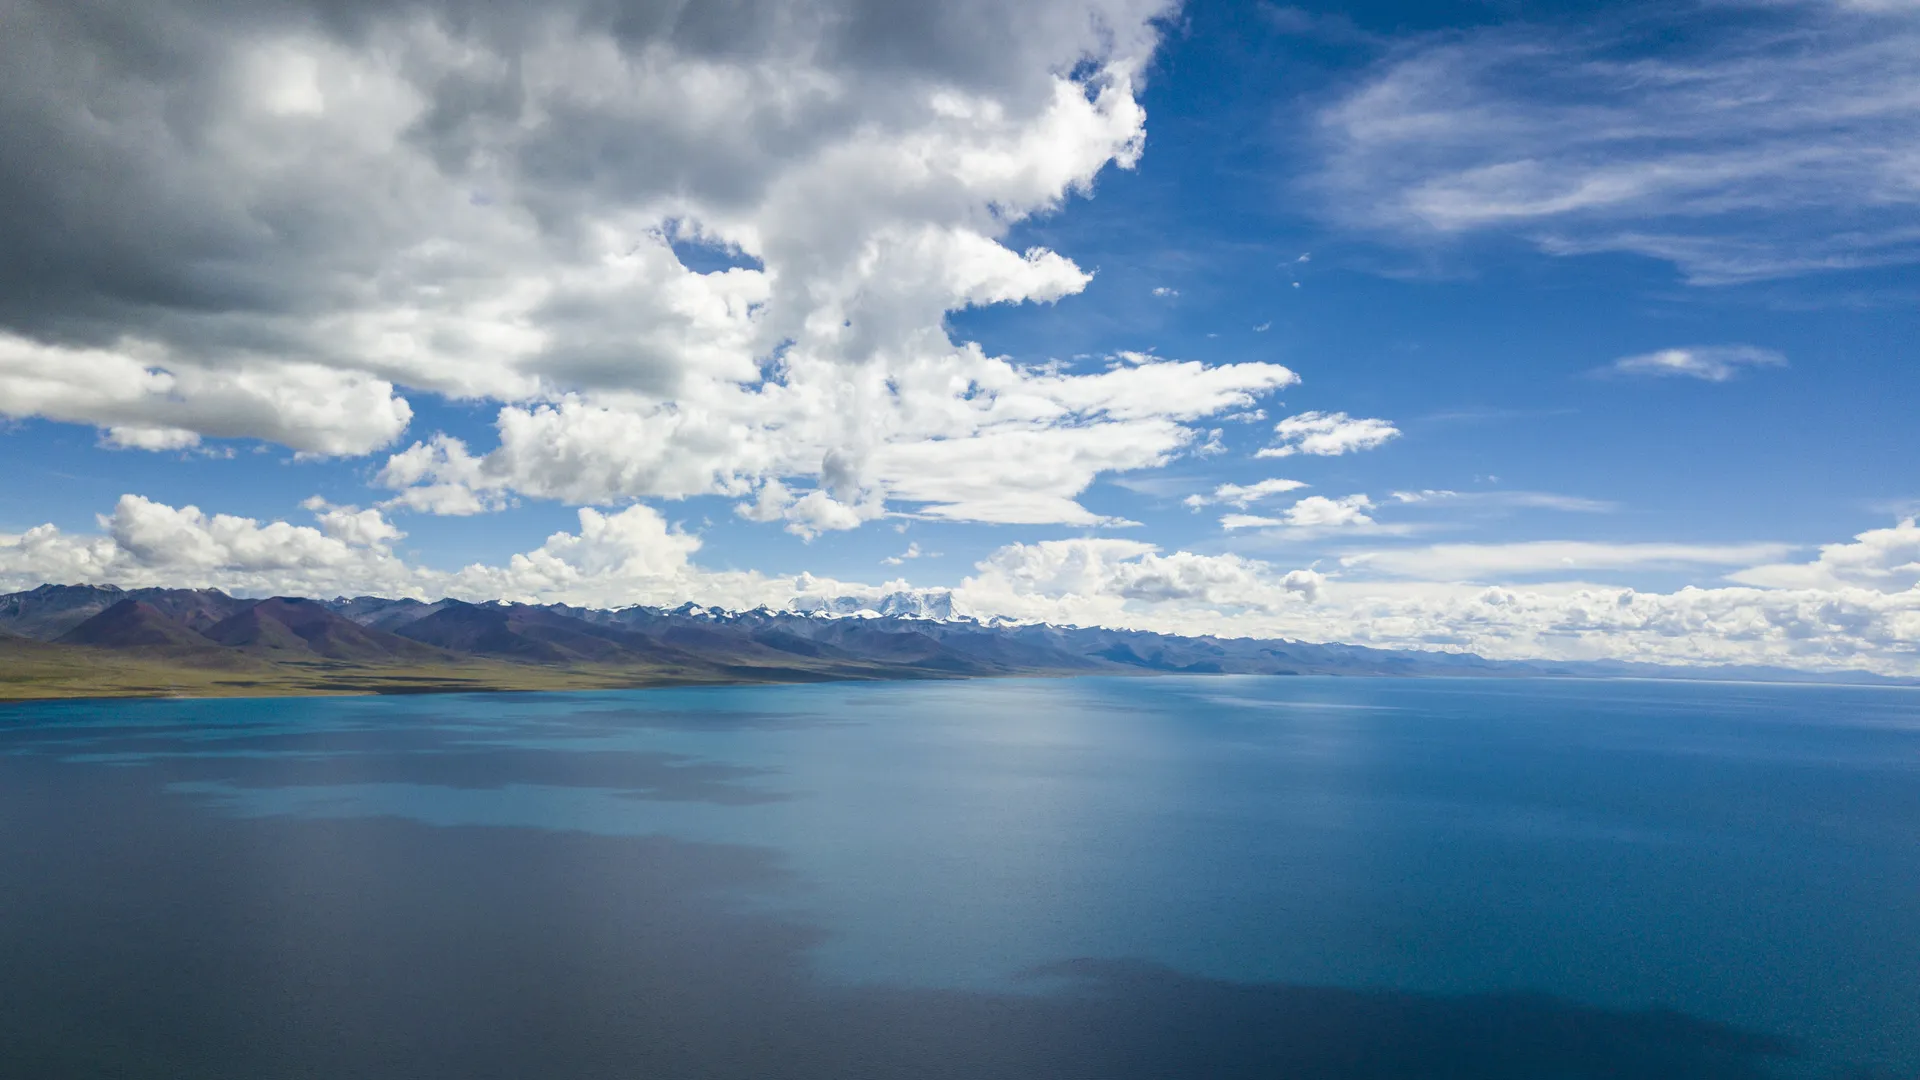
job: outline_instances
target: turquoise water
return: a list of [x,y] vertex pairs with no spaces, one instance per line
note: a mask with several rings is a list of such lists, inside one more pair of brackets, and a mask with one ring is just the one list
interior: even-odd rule
[[0,1015],[0,1057],[25,1075],[708,1075],[1698,1077],[1920,1077],[1920,692],[1898,689],[1631,682],[1214,677],[881,684],[365,699],[48,704],[0,709]]

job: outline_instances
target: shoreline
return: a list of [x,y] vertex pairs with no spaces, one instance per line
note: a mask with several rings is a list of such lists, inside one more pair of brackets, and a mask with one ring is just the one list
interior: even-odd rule
[[[1772,680],[1673,676],[1516,673],[1508,675],[1466,674],[1195,672],[1139,670],[1129,671],[1038,671],[972,674],[910,673],[864,677],[850,673],[808,678],[660,679],[622,680],[585,672],[579,682],[532,685],[485,683],[376,689],[297,686],[262,694],[257,687],[235,687],[233,693],[152,692],[44,694],[15,696],[0,685],[0,716],[11,707],[76,702],[275,700],[294,698],[405,698],[440,695],[561,693],[792,686],[823,684],[942,682],[1015,679],[1122,678],[1231,678],[1432,681],[1649,683],[1827,689],[1920,690],[1920,681],[1860,682],[1788,679]],[[532,669],[553,672],[567,669]]]

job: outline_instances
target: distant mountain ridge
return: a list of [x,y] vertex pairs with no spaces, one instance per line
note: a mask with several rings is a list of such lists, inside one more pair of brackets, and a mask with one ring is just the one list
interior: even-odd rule
[[337,613],[330,605],[304,598],[274,597],[246,607],[204,631],[204,636],[216,644],[258,652],[284,651],[310,654],[328,659],[373,662],[402,660],[431,662],[450,658],[445,651],[368,626]]
[[[1177,636],[1144,631],[977,620],[954,612],[950,593],[895,593],[870,604],[853,597],[796,601],[792,608],[734,612],[695,605],[593,609],[570,606],[371,597],[243,599],[212,590],[47,585],[0,597],[0,663],[12,655],[71,660],[63,694],[85,691],[87,657],[236,672],[193,682],[207,692],[303,692],[637,685],[1115,673],[1327,675],[1635,676],[1808,679],[1807,675],[1766,669],[1680,669],[1630,664],[1491,661],[1471,654],[1401,651],[1277,640]],[[9,697],[34,696],[31,677],[2,681]]]
[[212,642],[180,621],[174,619],[146,600],[128,598],[120,600],[55,638],[56,643],[120,649],[144,648],[151,649],[211,647]]
[[217,590],[149,588],[126,590],[114,585],[44,585],[32,590],[0,595],[0,627],[37,640],[53,640],[123,600],[143,601],[170,618],[193,630],[201,630],[256,602],[238,599]]

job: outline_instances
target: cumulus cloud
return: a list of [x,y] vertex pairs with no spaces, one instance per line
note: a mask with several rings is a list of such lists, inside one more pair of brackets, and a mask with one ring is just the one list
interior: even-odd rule
[[[1008,546],[982,562],[955,594],[956,603],[971,611],[994,611],[1058,623],[1095,624],[1182,633],[1353,642],[1381,647],[1466,651],[1501,659],[1617,660],[1658,664],[1749,664],[1816,670],[1864,670],[1909,677],[1920,676],[1920,588],[1897,588],[1901,577],[1870,570],[1875,586],[1812,587],[1805,575],[1782,587],[1689,587],[1665,594],[1571,582],[1493,585],[1438,579],[1394,581],[1360,580],[1307,568],[1289,570],[1236,556],[1164,555],[1151,545],[1109,540],[1075,540]],[[1850,562],[1864,551],[1891,551],[1865,560],[1875,566],[1900,556],[1897,540],[1867,533],[1853,544],[1834,545],[1832,562]],[[1766,575],[1785,584],[1791,564],[1780,564]]]
[[[875,518],[892,499],[930,517],[1005,523],[1099,524],[1106,521],[1075,501],[1100,473],[1161,466],[1192,444],[1199,433],[1186,423],[1298,381],[1284,366],[1256,363],[1213,366],[1152,358],[1093,374],[1069,375],[1026,369],[966,348],[951,356],[898,368],[866,367],[846,370],[830,384],[769,386],[699,411],[679,402],[644,413],[574,398],[534,408],[502,410],[497,450],[476,455],[460,440],[439,436],[393,456],[378,477],[404,506],[460,512],[496,505],[514,493],[586,503],[653,495],[677,497],[713,492],[756,497],[743,514],[758,521],[785,518],[813,532]],[[813,493],[790,496],[794,476],[822,485]]]
[[1775,351],[1750,346],[1729,345],[1670,348],[1621,358],[1598,370],[1600,374],[1623,376],[1680,376],[1715,382],[1724,382],[1733,378],[1744,368],[1786,366],[1786,357]]
[[1456,649],[1496,658],[1609,659],[1657,664],[1759,664],[1811,670],[1851,669],[1910,677],[1920,675],[1920,591],[1889,593],[1858,589],[1836,591],[1688,587],[1667,594],[1588,585],[1483,586],[1421,582],[1395,588],[1375,583],[1338,582],[1315,610],[1340,613],[1298,633],[1363,643]]
[[673,526],[655,509],[640,503],[612,513],[581,507],[576,531],[555,532],[538,548],[516,554],[500,565],[477,564],[446,571],[409,562],[392,549],[404,535],[378,511],[334,506],[317,497],[302,504],[315,515],[316,525],[268,521],[167,505],[130,493],[98,519],[99,533],[73,535],[48,524],[0,539],[0,587],[19,590],[47,582],[119,584],[123,586],[216,587],[242,595],[377,595],[625,606],[637,603],[676,605],[688,600],[736,608],[785,604],[796,595],[824,592],[875,597],[905,584],[865,585],[818,578],[707,571],[692,562],[701,540]]
[[388,382],[364,373],[345,372],[316,364],[281,362],[210,370],[157,343],[123,339],[101,348],[43,343],[0,328],[0,416],[33,417],[99,425],[108,444],[129,449],[174,450],[196,445],[202,436],[247,437],[274,441],[299,451],[322,454],[363,454],[386,446],[400,435],[411,418],[411,407]]
[[0,537],[0,581],[15,589],[47,582],[98,582],[135,586],[224,587],[246,592],[299,591],[329,594],[338,591],[389,591],[410,595],[416,593],[412,571],[389,548],[399,534],[376,513],[311,503],[323,523],[318,528],[205,512],[194,506],[174,507],[132,494],[122,496],[111,513],[98,516],[98,534],[72,535],[46,524],[13,537]]
[[1869,589],[1890,594],[1920,588],[1920,524],[1910,517],[1891,528],[1872,530],[1859,534],[1852,542],[1824,545],[1816,561],[1802,564],[1769,563],[1730,574],[1731,580],[1752,585],[1782,588],[1839,590],[1848,589]]
[[881,560],[883,565],[898,566],[908,561],[920,558],[926,555],[920,548],[917,542],[910,542],[906,550],[895,556],[890,556]]
[[1309,602],[1317,594],[1320,578],[1311,572],[1283,573],[1266,563],[1236,555],[1162,554],[1156,545],[1129,540],[1086,538],[1007,545],[983,560],[954,596],[968,610],[1032,619],[1114,626],[1138,625],[1143,611],[1202,613],[1258,611],[1272,612]]
[[1289,417],[1276,424],[1275,431],[1280,439],[1278,444],[1260,450],[1255,457],[1274,458],[1303,454],[1323,456],[1334,456],[1376,448],[1401,434],[1393,424],[1381,419],[1356,419],[1343,412],[1329,413],[1313,411]]
[[1372,500],[1362,493],[1338,498],[1310,496],[1300,500],[1286,511],[1287,524],[1305,528],[1369,524],[1373,522],[1366,512],[1373,507]]
[[200,434],[186,429],[145,426],[114,426],[106,429],[101,433],[100,446],[116,449],[134,449],[152,451],[183,450],[200,445]]
[[1301,499],[1277,516],[1231,514],[1221,517],[1221,527],[1227,530],[1258,528],[1280,528],[1315,531],[1374,525],[1374,520],[1368,513],[1374,505],[1370,497],[1363,493],[1337,498],[1311,496]]
[[[1192,424],[1296,380],[1280,365],[1145,361],[1105,373],[1021,367],[948,337],[946,315],[977,305],[1054,302],[1083,290],[1091,275],[1055,251],[1006,245],[1012,226],[1089,192],[1102,169],[1133,166],[1144,144],[1138,78],[1156,46],[1165,0],[1047,0],[899,9],[844,0],[759,0],[723,9],[647,0],[512,7],[399,1],[341,12],[319,0],[293,0],[235,13],[189,0],[72,5],[24,0],[0,43],[0,139],[37,150],[0,164],[0,413],[98,425],[118,447],[177,450],[208,436],[263,439],[315,454],[367,454],[397,442],[412,422],[411,392],[499,403],[491,448],[425,432],[380,470],[395,509],[460,514],[500,509],[519,496],[614,506],[639,497],[733,496],[807,534],[858,525],[898,498],[914,511],[952,519],[1097,524],[1076,498],[1097,474],[1162,464],[1205,435]],[[860,490],[839,490],[822,472],[835,455],[858,465]]]
[[1881,4],[1883,18],[1859,15],[1869,4],[1756,5],[1739,20],[1695,11],[1662,17],[1693,20],[1684,36],[1660,20],[1585,30],[1512,25],[1411,42],[1389,54],[1353,92],[1317,117],[1322,159],[1308,185],[1325,211],[1341,221],[1419,242],[1494,229],[1519,234],[1550,253],[1629,252],[1672,262],[1694,283],[1708,285],[1920,260],[1913,163],[1920,150],[1920,115],[1912,106],[1920,75],[1910,60],[1920,48],[1920,22]]
[[318,495],[303,501],[302,507],[314,513],[319,522],[321,531],[330,537],[350,545],[371,548],[382,548],[404,538],[405,534],[399,530],[377,509],[362,510],[352,506],[335,506]]
[[[952,594],[956,609],[969,614],[1201,634],[1287,638],[1474,652],[1496,658],[1615,659],[1655,663],[1771,664],[1808,669],[1858,669],[1920,678],[1920,526],[1909,520],[1825,547],[1811,562],[1788,562],[1782,545],[1449,545],[1349,558],[1334,569],[1280,565],[1239,555],[1167,551],[1137,540],[1087,538],[1008,544],[983,559]],[[876,584],[703,569],[696,561],[701,541],[642,503],[611,513],[583,507],[577,526],[499,564],[445,570],[410,564],[392,550],[401,534],[377,513],[310,500],[318,525],[257,520],[167,505],[129,494],[88,534],[70,534],[48,524],[0,539],[0,587],[22,588],[48,581],[217,587],[245,594],[441,596],[609,606],[696,602],[736,608],[840,595],[872,600],[913,586],[900,579]],[[1746,564],[1731,575],[1736,584],[1656,593],[1582,583],[1580,570],[1657,566],[1713,572]],[[1511,579],[1540,573],[1560,578],[1522,585]]]

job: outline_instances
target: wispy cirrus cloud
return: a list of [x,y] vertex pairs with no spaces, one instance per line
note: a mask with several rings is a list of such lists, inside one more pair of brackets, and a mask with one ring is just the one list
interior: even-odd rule
[[1618,504],[1609,501],[1550,492],[1497,490],[1463,492],[1448,490],[1425,489],[1392,492],[1391,497],[1396,503],[1411,505],[1438,505],[1496,509],[1543,509],[1579,513],[1609,513],[1619,509]]
[[1777,351],[1745,345],[1676,347],[1624,357],[1596,370],[1595,374],[1605,376],[1685,377],[1714,382],[1728,382],[1744,369],[1787,366],[1786,358]]
[[1309,486],[1303,482],[1285,478],[1272,478],[1245,485],[1229,483],[1219,485],[1209,494],[1193,494],[1183,500],[1183,504],[1196,510],[1210,504],[1222,503],[1244,509],[1258,501],[1305,488]]
[[1352,18],[1343,12],[1323,13],[1311,12],[1297,6],[1266,3],[1259,6],[1259,12],[1271,29],[1280,34],[1314,39],[1335,45],[1378,45],[1384,43],[1382,38],[1361,28]]
[[1529,541],[1513,543],[1471,544],[1443,544],[1352,553],[1341,558],[1341,566],[1350,571],[1395,577],[1447,581],[1483,581],[1518,576],[1588,571],[1722,567],[1749,567],[1779,561],[1793,550],[1790,545],[1771,543],[1745,543],[1710,545],[1671,543],[1616,543],[1581,541]]
[[1920,64],[1920,6],[1864,1],[1852,4],[1774,4],[1686,16],[1688,23],[1644,22],[1601,30],[1508,26],[1413,42],[1387,56],[1358,88],[1317,117],[1324,158],[1309,183],[1327,212],[1343,222],[1421,242],[1485,231],[1518,234],[1550,253],[1630,252],[1673,263],[1694,284],[1723,284],[1830,270],[1920,262]]

